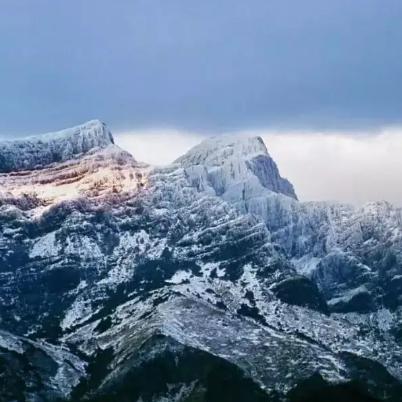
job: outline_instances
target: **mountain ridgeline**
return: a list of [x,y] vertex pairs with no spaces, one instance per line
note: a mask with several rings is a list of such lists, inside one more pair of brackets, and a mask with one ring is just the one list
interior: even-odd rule
[[291,183],[282,176],[261,138],[227,135],[207,139],[168,166],[154,167],[138,161],[116,145],[108,128],[100,121],[94,121],[53,134],[0,143],[0,401],[28,401],[219,402],[402,401],[402,210],[385,202],[371,203],[359,207],[321,202],[300,202]]

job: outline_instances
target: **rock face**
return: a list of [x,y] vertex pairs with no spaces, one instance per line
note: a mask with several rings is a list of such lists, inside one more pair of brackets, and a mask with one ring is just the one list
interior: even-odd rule
[[[226,401],[305,401],[321,399],[364,401],[399,401],[402,391],[401,210],[385,203],[369,204],[361,208],[323,203],[299,203],[292,185],[282,177],[260,137],[223,136],[206,140],[171,165],[155,168],[138,162],[114,144],[112,136],[103,123],[91,122],[79,127],[32,140],[0,144],[0,352],[0,400],[133,401],[219,402]],[[26,157],[18,161],[13,156],[18,147]]]
[[293,186],[288,180],[281,177],[277,165],[269,155],[265,145],[260,137],[244,137],[237,135],[222,135],[203,142],[178,159],[177,163],[190,170],[196,180],[198,175],[201,187],[205,181],[209,184],[217,195],[232,203],[238,203],[249,200],[251,198],[263,196],[272,193],[283,194],[297,200]]
[[104,148],[113,143],[113,138],[110,132],[105,125],[98,121],[94,120],[82,125],[55,133],[14,141],[7,141],[0,143],[0,173],[22,170],[41,168],[50,164],[58,162],[63,162],[72,158],[81,156],[92,150],[99,148]]

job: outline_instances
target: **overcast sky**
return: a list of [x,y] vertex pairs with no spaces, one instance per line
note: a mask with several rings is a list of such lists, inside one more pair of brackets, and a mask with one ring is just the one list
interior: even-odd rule
[[1,0],[0,5],[0,133],[42,132],[76,124],[94,118],[99,118],[115,128],[130,129],[137,127],[179,128],[192,131],[287,126],[294,128],[366,128],[400,121],[402,100],[402,0],[243,0],[204,0],[200,1],[178,0],[75,0],[65,1],[43,0]]
[[[219,0],[190,1],[186,0],[76,0],[65,1],[43,0],[1,0],[0,8],[0,137],[9,138],[56,130],[96,118],[106,122],[114,132],[145,132],[149,130],[181,133],[182,145],[201,135],[231,131],[256,130],[280,133],[277,143],[286,143],[274,157],[296,160],[299,154],[296,148],[311,149],[339,137],[359,146],[366,133],[384,142],[383,131],[402,124],[402,0],[249,0],[245,1]],[[354,172],[346,186],[354,187]],[[299,139],[281,138],[290,132]],[[318,197],[327,197],[329,190],[323,190]],[[376,188],[377,198],[383,195],[382,189]],[[321,137],[316,132],[325,132],[326,138]],[[298,166],[295,175],[302,174]],[[310,172],[306,165],[302,172]],[[317,196],[310,192],[308,198]]]

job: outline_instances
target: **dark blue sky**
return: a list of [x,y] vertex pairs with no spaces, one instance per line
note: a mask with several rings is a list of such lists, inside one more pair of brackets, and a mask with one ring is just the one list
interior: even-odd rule
[[224,0],[121,0],[114,2],[107,0],[3,0],[0,5],[0,136],[10,136],[56,130],[96,118],[103,120],[114,129],[175,128],[196,131],[213,131],[258,128],[348,129],[369,130],[384,125],[399,125],[402,119],[402,0],[247,0],[242,1]]

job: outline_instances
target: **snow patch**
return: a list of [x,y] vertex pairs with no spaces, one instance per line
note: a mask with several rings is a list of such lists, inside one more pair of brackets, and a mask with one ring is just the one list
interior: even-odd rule
[[165,280],[165,282],[173,284],[180,284],[185,281],[190,279],[192,277],[192,273],[188,271],[179,270],[173,275],[171,279]]
[[87,320],[91,315],[95,314],[92,309],[92,304],[90,300],[80,299],[76,299],[69,309],[67,311],[64,318],[59,326],[64,330],[66,330]]
[[17,338],[6,332],[2,331],[0,331],[0,348],[2,348],[16,352],[20,354],[22,354],[24,351],[22,346],[22,342]]
[[354,297],[360,294],[366,293],[370,293],[364,285],[346,292],[341,296],[340,297],[336,297],[332,299],[327,302],[329,306],[333,306],[339,303],[347,303],[351,301]]
[[299,259],[292,259],[291,261],[295,267],[298,274],[308,277],[317,267],[321,260],[321,258],[313,257],[312,258],[310,255],[306,255]]
[[[221,264],[219,262],[217,263],[203,263],[199,262],[198,261],[197,266],[198,264],[204,277],[210,277],[212,271],[216,269],[217,270],[218,270]],[[224,270],[223,271],[224,273]]]
[[388,309],[382,308],[376,312],[376,315],[378,326],[381,330],[385,332],[390,330],[392,327],[394,323],[395,319],[395,317]]
[[60,250],[60,246],[56,244],[56,232],[51,232],[38,240],[34,245],[29,255],[30,258],[40,257],[44,258],[48,258],[53,257],[58,255]]
[[66,241],[65,253],[78,255],[84,259],[104,259],[104,256],[98,244],[92,239],[87,236],[77,237],[72,238],[68,237]]

